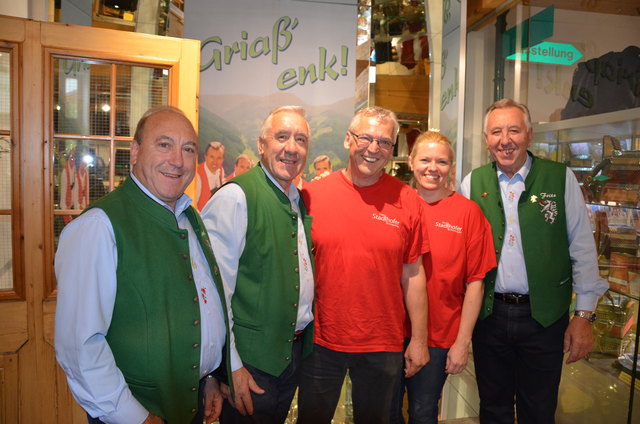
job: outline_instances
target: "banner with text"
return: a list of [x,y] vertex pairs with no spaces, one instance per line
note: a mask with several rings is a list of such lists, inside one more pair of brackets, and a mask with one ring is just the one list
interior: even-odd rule
[[190,0],[185,6],[185,38],[201,39],[201,57],[199,131],[201,158],[209,142],[218,141],[225,146],[224,170],[226,175],[232,174],[236,157],[240,154],[248,154],[254,161],[258,159],[256,143],[262,121],[273,108],[284,105],[297,105],[305,108],[312,132],[304,179],[313,178],[312,163],[316,155],[325,154],[331,158],[334,169],[344,167],[348,152],[343,148],[343,141],[349,121],[354,111],[356,22],[357,12],[355,0],[343,0],[338,4],[330,1],[266,0],[257,1],[247,0]]

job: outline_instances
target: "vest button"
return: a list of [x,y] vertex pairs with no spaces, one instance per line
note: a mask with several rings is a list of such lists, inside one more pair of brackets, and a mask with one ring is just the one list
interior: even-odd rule
[[498,239],[501,240],[503,239],[503,236],[498,236]]
[[193,408],[192,410],[191,408],[191,413],[196,413],[197,411],[197,409]]
[[293,251],[293,255],[297,255],[298,254],[298,250],[296,249]]
[[214,270],[214,275],[217,276],[219,275],[219,270],[217,266],[214,266],[213,272]]
[[200,321],[199,320],[195,320],[193,323],[194,326],[198,326],[200,323]]
[[292,238],[295,238],[296,236],[296,232],[292,232],[291,235]]
[[295,327],[296,323],[294,322],[292,322],[291,325],[293,327]]
[[499,250],[497,248],[495,251],[496,254],[499,254]]
[[196,387],[192,387],[191,390],[193,392],[197,391],[197,388]]
[[189,256],[186,252],[184,255],[183,253],[183,259],[186,260],[190,257]]
[[192,281],[194,278],[192,274],[189,274],[187,278],[188,278],[188,280]]
[[292,343],[293,341],[293,339],[288,339],[288,341],[287,339],[288,343]]
[[295,302],[292,306],[295,308],[299,307],[298,306],[297,302],[296,304]]
[[293,220],[297,220],[297,215],[293,214],[291,215],[292,219]]
[[294,268],[294,272],[299,273],[299,269],[300,268],[296,267]]
[[291,359],[288,355],[286,358],[285,356],[285,360],[288,361]]
[[199,365],[198,364],[194,364],[192,367],[193,370],[194,368],[194,370],[199,368]]
[[193,348],[197,348],[201,345],[198,343],[194,343],[193,346]]
[[299,284],[298,286],[297,284],[294,288],[296,289],[294,290],[299,290],[300,288]]
[[186,234],[180,234],[180,238],[183,240],[186,239]]
[[196,295],[193,299],[194,304],[195,303],[198,303],[198,298]]

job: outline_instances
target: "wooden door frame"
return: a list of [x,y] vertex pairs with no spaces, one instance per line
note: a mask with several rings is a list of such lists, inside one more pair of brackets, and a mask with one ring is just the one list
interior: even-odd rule
[[51,156],[53,151],[51,128],[52,107],[51,66],[52,55],[65,55],[164,67],[170,70],[168,103],[181,108],[197,129],[200,45],[198,41],[111,30],[36,21],[0,16],[0,40],[14,45],[20,70],[12,106],[12,138],[18,150],[19,166],[16,170],[19,193],[15,210],[19,214],[17,231],[20,235],[19,258],[24,258],[24,272],[18,270],[25,292],[15,300],[0,300],[0,319],[8,314],[18,317],[8,336],[0,335],[0,377],[4,385],[0,398],[1,420],[11,423],[85,423],[86,416],[73,400],[68,390],[64,374],[56,362],[53,346],[53,331],[56,297],[53,273],[52,179]]

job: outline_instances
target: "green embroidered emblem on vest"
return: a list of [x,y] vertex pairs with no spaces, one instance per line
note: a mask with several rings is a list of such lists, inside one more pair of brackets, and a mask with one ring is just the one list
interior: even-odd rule
[[[518,202],[518,215],[533,317],[545,327],[553,323],[568,311],[572,290],[572,272],[569,250],[564,200],[564,192],[566,176],[566,165],[534,157],[531,169],[525,181],[525,188]],[[471,198],[480,206],[491,225],[497,259],[499,263],[505,231],[505,218],[497,175],[496,163],[492,162],[471,172]],[[480,314],[480,320],[492,313],[497,267],[486,275],[483,305]]]

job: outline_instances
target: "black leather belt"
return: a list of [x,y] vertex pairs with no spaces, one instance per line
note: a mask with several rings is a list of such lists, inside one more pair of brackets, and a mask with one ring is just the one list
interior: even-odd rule
[[521,304],[530,303],[529,295],[524,294],[508,293],[499,293],[495,292],[494,295],[495,299],[498,299],[506,303],[513,304]]

